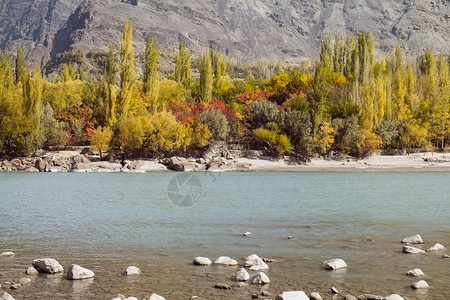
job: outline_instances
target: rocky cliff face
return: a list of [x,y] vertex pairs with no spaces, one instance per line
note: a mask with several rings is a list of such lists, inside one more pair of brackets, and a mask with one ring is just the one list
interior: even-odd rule
[[162,49],[177,47],[180,41],[184,41],[193,51],[199,52],[209,46],[244,61],[254,61],[260,59],[274,60],[283,57],[294,62],[304,58],[317,57],[320,41],[326,33],[357,33],[361,31],[371,32],[375,38],[378,55],[390,55],[398,41],[408,54],[415,55],[429,47],[445,53],[449,51],[450,37],[449,28],[450,16],[448,0],[416,0],[412,1],[398,0],[262,0],[105,0],[0,0],[0,48],[14,52],[18,45],[23,45],[28,59],[40,60],[44,65],[59,53],[75,47],[87,52],[106,51],[109,43],[118,44],[123,22],[126,17],[132,18],[134,25],[134,41],[138,52],[143,51],[145,38],[149,32],[156,35]]

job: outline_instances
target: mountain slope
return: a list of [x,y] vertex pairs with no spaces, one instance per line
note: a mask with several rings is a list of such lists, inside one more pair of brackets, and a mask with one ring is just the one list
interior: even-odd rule
[[318,56],[320,41],[326,33],[357,33],[361,31],[371,32],[375,38],[378,55],[389,55],[399,41],[408,55],[415,55],[430,47],[437,51],[448,52],[450,41],[449,26],[450,18],[449,5],[446,0],[427,1],[423,0],[410,1],[344,0],[208,0],[162,1],[148,0],[0,0],[0,48],[14,52],[18,45],[23,45],[28,59],[40,60],[43,66],[58,53],[74,48],[89,52],[106,51],[109,43],[119,44],[121,28],[125,18],[130,17],[134,24],[134,42],[139,53],[143,50],[146,35],[150,32],[156,35],[162,49],[171,49],[183,41],[195,52],[203,51],[208,45],[243,61],[254,61],[260,59],[274,60],[281,57],[294,61]]

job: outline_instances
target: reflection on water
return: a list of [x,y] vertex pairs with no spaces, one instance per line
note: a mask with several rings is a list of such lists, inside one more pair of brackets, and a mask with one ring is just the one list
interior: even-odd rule
[[[250,299],[252,294],[266,290],[275,295],[284,290],[319,291],[327,300],[332,298],[330,289],[333,285],[343,294],[359,295],[366,293],[384,295],[398,293],[410,299],[449,299],[447,286],[450,275],[450,259],[440,258],[444,252],[415,255],[402,254],[400,239],[419,232],[425,240],[424,250],[437,242],[450,246],[449,195],[450,173],[421,173],[225,173],[213,178],[202,173],[196,174],[202,185],[202,196],[193,207],[177,207],[167,197],[167,186],[175,173],[125,174],[0,174],[0,191],[7,191],[0,199],[0,251],[14,251],[15,257],[0,258],[0,283],[19,279],[34,258],[55,257],[66,269],[74,263],[95,271],[96,277],[90,280],[70,281],[64,276],[49,278],[41,275],[32,277],[31,284],[10,293],[18,299],[110,299],[119,294],[148,299],[151,293],[161,294],[167,299],[188,299],[194,295],[207,299]],[[212,260],[224,254],[243,262],[243,258],[253,253],[274,259],[267,273],[272,282],[264,287],[247,284],[239,288],[231,279],[237,267],[197,267],[192,265],[192,258],[205,255]],[[412,268],[422,268],[431,287],[428,291],[414,291],[409,287],[416,279],[404,275]],[[324,270],[322,262],[335,256],[344,259],[349,266],[347,270],[332,272]],[[138,266],[143,272],[140,276],[127,277],[122,274],[129,265]],[[232,290],[214,290],[215,283],[225,283],[233,286]],[[246,231],[253,232],[252,238],[241,236]]]

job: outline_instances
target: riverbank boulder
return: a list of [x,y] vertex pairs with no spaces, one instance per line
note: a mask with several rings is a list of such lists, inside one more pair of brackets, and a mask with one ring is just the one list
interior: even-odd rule
[[284,292],[276,296],[275,300],[309,300],[308,296],[302,291],[286,291],[288,292]]
[[225,256],[221,256],[215,260],[214,264],[219,265],[234,266],[238,265],[238,262],[236,260],[229,258],[231,257]]
[[270,280],[268,276],[263,272],[260,272],[252,277],[251,276],[250,282],[253,284],[266,284],[270,283]]
[[421,269],[416,268],[411,270],[410,270],[405,274],[412,277],[420,277],[425,275]]
[[234,277],[235,280],[238,281],[246,281],[250,279],[250,276],[248,272],[245,268],[240,268],[236,273]]
[[410,286],[414,289],[425,289],[429,288],[429,287],[428,283],[424,280],[420,280],[420,281],[414,283]]
[[193,264],[195,265],[204,266],[208,266],[212,265],[212,263],[210,259],[206,257],[196,257],[195,259],[194,257]]
[[138,268],[134,266],[128,266],[124,273],[126,275],[132,276],[130,275],[139,275],[141,274],[141,270]]
[[67,272],[67,278],[70,280],[78,280],[91,278],[95,276],[94,272],[88,269],[87,269],[75,264],[74,264],[70,266]]
[[407,244],[423,244],[423,241],[420,235],[418,234],[412,236],[404,238],[401,242]]
[[447,248],[445,247],[441,244],[440,243],[436,243],[436,244],[432,246],[429,249],[425,250],[430,252],[435,251],[439,251],[444,250]]
[[5,292],[0,296],[0,300],[15,300],[11,295],[6,292]]
[[425,251],[421,249],[414,247],[405,245],[404,247],[403,245],[402,251],[403,253],[410,254],[418,254],[425,253]]
[[325,268],[325,269],[330,270],[336,270],[340,269],[347,268],[347,265],[344,260],[337,258],[333,259],[331,259],[324,262]]
[[256,270],[254,271],[267,269],[269,268],[267,264],[258,256],[255,254],[253,254],[245,258],[244,265],[246,267],[250,268],[250,270]]
[[38,259],[34,260],[32,264],[35,269],[40,273],[54,274],[58,273],[62,273],[64,270],[62,266],[54,259],[50,258],[41,258],[43,259]]
[[182,160],[176,157],[172,157],[169,161],[169,168],[175,171],[187,172],[194,171],[195,167],[196,167],[194,162],[190,162],[187,160]]

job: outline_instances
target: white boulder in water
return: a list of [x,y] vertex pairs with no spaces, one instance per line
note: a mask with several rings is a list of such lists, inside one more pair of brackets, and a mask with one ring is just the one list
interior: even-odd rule
[[165,300],[165,298],[161,296],[154,293],[150,296],[149,300]]
[[347,268],[347,265],[344,260],[337,258],[333,259],[331,259],[324,262],[325,268],[325,269],[330,270],[336,270],[340,269]]
[[309,300],[308,296],[302,291],[286,291],[288,292],[284,292],[276,296],[275,300]]
[[246,281],[250,279],[250,276],[248,272],[245,268],[241,268],[236,272],[235,279],[238,281]]
[[270,279],[269,278],[265,273],[261,272],[260,272],[252,277],[251,276],[250,282],[254,284],[266,284],[270,283]]
[[51,258],[41,258],[43,259],[38,259],[34,260],[32,264],[35,269],[40,273],[46,273],[50,274],[61,273],[64,271],[63,267],[55,260]]
[[219,265],[234,266],[238,265],[238,262],[236,260],[229,258],[231,257],[225,256],[219,256],[221,257],[217,258],[215,262],[213,263]]
[[441,244],[440,243],[436,243],[436,244],[432,246],[428,249],[426,250],[429,251],[437,251],[444,250],[447,248],[445,247]]
[[94,272],[88,269],[87,269],[75,264],[74,264],[70,266],[67,272],[67,278],[70,280],[78,280],[91,278],[95,276]]
[[403,246],[402,252],[408,254],[418,254],[425,253],[425,251],[421,249],[415,247],[409,246],[405,246],[407,245]]
[[414,277],[418,277],[423,276],[425,275],[421,269],[415,268],[416,269],[409,270],[406,274],[406,275]]
[[208,266],[212,265],[212,263],[210,259],[206,257],[196,257],[195,259],[194,257],[193,264],[196,265],[204,266]]
[[404,238],[401,242],[403,243],[412,244],[423,244],[423,241],[420,235],[418,234],[412,236]]
[[138,268],[134,266],[130,266],[126,268],[125,275],[137,275],[141,274],[141,270]]
[[414,283],[410,286],[414,289],[424,289],[429,288],[429,287],[428,283],[424,280],[420,280],[420,281]]
[[267,264],[259,257],[255,254],[253,254],[245,258],[244,265],[245,267],[249,267],[251,271],[252,270],[256,270],[254,271],[267,269],[269,268]]

